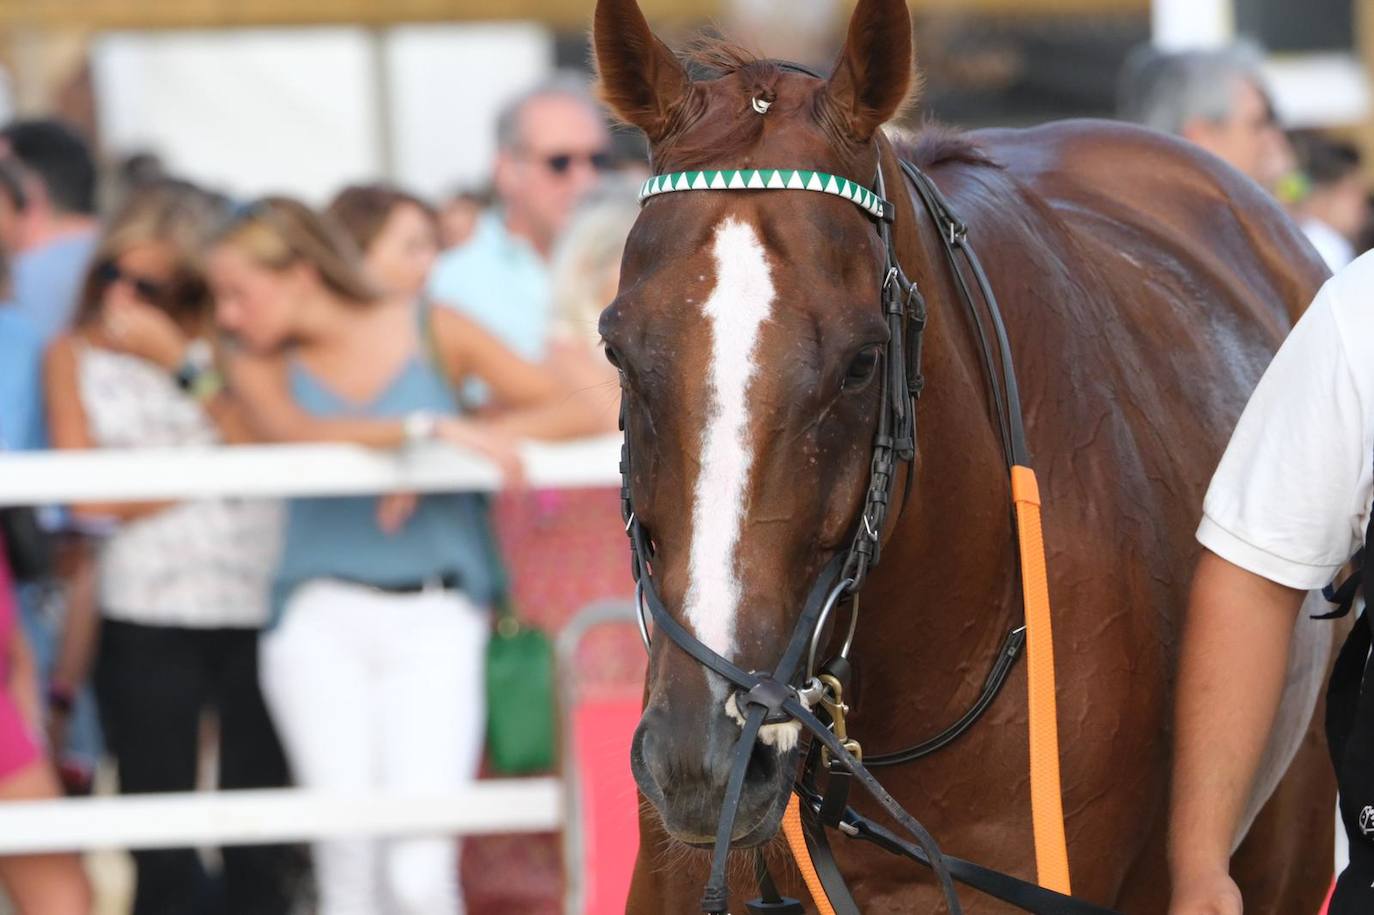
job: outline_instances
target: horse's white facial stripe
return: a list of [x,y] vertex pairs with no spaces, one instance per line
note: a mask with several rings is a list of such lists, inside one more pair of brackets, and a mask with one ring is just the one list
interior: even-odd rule
[[711,349],[708,375],[706,421],[702,434],[700,471],[695,485],[688,587],[683,615],[701,643],[729,659],[732,653],[741,588],[735,567],[736,549],[740,536],[754,451],[749,432],[748,390],[756,371],[755,353],[762,325],[770,316],[775,293],[766,252],[752,226],[732,218],[724,220],[716,229],[711,251],[716,271],[716,286],[701,307],[711,331]]

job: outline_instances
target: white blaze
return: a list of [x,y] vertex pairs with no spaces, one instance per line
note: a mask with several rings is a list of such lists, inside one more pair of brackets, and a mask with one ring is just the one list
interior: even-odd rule
[[700,466],[694,494],[688,588],[685,605],[685,618],[701,642],[726,658],[732,657],[741,589],[734,561],[746,507],[747,487],[755,449],[749,433],[748,389],[757,369],[755,357],[761,327],[770,316],[775,292],[764,247],[751,225],[728,218],[717,227],[711,250],[716,272],[716,286],[701,307],[712,331],[707,386],[706,421],[703,431]]

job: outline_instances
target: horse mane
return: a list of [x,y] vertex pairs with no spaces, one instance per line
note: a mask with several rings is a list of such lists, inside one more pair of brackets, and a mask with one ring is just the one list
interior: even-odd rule
[[916,132],[908,136],[892,136],[893,146],[899,156],[921,169],[926,170],[949,164],[960,164],[1001,169],[1002,165],[998,162],[962,130],[932,121],[925,124]]
[[[709,80],[738,75],[749,94],[769,102],[776,99],[776,81],[788,72],[810,73],[808,69],[785,61],[763,58],[748,49],[717,34],[700,35],[677,55],[692,78]],[[949,163],[1000,168],[999,164],[961,130],[929,121],[911,135],[889,133],[898,155],[924,170]],[[690,169],[708,161],[742,155],[758,142],[764,127],[763,118],[750,117],[735,124],[727,133],[707,137],[698,145],[670,143],[670,156],[677,168]],[[917,75],[903,110],[910,109],[919,97],[921,81]]]

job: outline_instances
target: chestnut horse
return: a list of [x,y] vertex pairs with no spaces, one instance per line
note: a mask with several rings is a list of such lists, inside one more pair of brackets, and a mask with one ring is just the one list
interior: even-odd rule
[[[882,559],[863,587],[850,730],[871,754],[895,750],[936,733],[974,703],[1005,636],[1023,618],[1004,452],[975,334],[935,229],[898,165],[904,157],[929,174],[965,222],[1004,311],[1042,491],[1055,630],[1064,811],[1075,895],[1132,915],[1167,911],[1165,852],[1172,683],[1203,491],[1246,398],[1296,314],[1327,274],[1291,223],[1257,186],[1213,158],[1166,136],[1111,123],[1077,122],[964,136],[930,130],[907,144],[880,129],[905,103],[914,79],[910,16],[903,0],[860,0],[832,76],[825,80],[717,45],[714,78],[697,79],[650,30],[635,0],[598,0],[594,42],[604,98],[618,115],[648,135],[656,174],[693,169],[808,168],[871,186],[880,167],[894,210],[896,258],[930,303],[915,472],[887,519]],[[848,544],[866,492],[880,393],[875,364],[889,333],[879,306],[884,252],[872,220],[849,200],[798,191],[703,190],[648,199],[626,247],[619,294],[601,319],[608,356],[621,370],[634,509],[654,543],[653,576],[665,606],[698,640],[745,670],[773,669],[815,577]],[[687,849],[711,844],[741,723],[731,689],[667,639],[655,639],[632,764],[642,796],[641,847],[628,911],[648,915],[696,911],[706,858]],[[1315,913],[1331,876],[1334,783],[1311,721],[1331,634],[1319,630],[1298,642],[1287,709],[1238,846],[1235,868],[1250,913]],[[978,723],[941,753],[879,774],[888,790],[937,837],[946,852],[1034,880],[1024,664]],[[750,761],[733,837],[738,848],[772,840],[799,761],[794,724],[769,724]],[[929,913],[943,905],[928,872],[867,846],[837,844],[836,856],[859,905],[868,912]],[[1008,906],[963,890],[966,912],[1009,912]],[[737,879],[732,911],[742,911],[747,880]]]

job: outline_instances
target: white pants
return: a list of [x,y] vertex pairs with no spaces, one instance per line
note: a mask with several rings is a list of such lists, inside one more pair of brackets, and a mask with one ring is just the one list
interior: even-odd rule
[[[305,788],[359,794],[375,789],[401,793],[432,794],[457,789],[477,776],[484,723],[484,649],[488,635],[487,617],[461,592],[437,591],[406,595],[385,594],[337,581],[319,580],[299,587],[287,603],[282,623],[262,639],[260,672],[264,696],[279,731],[297,782]],[[458,883],[458,844],[449,838],[381,840],[359,836],[317,842],[314,854],[321,915],[457,915],[462,909]]]

